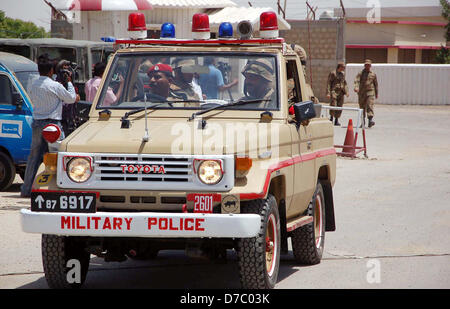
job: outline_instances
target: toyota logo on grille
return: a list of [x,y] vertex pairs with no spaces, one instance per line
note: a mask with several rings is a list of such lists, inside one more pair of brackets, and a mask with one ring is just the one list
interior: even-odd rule
[[120,165],[122,169],[122,173],[139,173],[152,174],[150,173],[157,174],[164,174],[166,173],[163,165]]

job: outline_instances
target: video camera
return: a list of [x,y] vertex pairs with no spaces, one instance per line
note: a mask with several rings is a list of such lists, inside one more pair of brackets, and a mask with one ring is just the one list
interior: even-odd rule
[[77,70],[79,69],[77,63],[68,61],[69,60],[62,60],[60,61],[59,61],[55,68],[56,77],[56,81],[57,81],[63,85],[66,89],[68,89],[68,85],[67,84],[69,80],[70,77],[72,81],[78,79],[78,74]]

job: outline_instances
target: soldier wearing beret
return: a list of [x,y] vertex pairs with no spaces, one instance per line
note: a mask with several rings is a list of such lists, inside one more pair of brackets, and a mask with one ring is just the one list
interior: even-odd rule
[[376,124],[373,120],[374,114],[374,103],[378,96],[378,86],[377,77],[375,73],[371,71],[371,67],[372,61],[367,59],[364,64],[364,68],[356,77],[354,84],[354,90],[358,95],[358,99],[359,107],[364,110],[364,118],[365,120],[366,114],[369,121],[368,126],[369,128]]
[[[328,77],[327,88],[327,98],[330,99],[330,106],[335,106],[342,107],[344,103],[344,95],[349,96],[347,83],[345,79],[345,63],[339,62],[336,69],[330,73]],[[334,124],[337,126],[341,125],[338,120],[342,114],[342,110],[330,110],[330,120],[333,121],[334,116]]]
[[245,77],[244,86],[244,93],[245,97],[241,99],[249,100],[256,99],[260,99],[264,101],[259,104],[258,108],[265,108],[269,106],[274,99],[276,94],[273,88],[274,70],[271,62],[267,59],[263,58],[260,58],[255,60],[249,60],[246,65],[241,72]]

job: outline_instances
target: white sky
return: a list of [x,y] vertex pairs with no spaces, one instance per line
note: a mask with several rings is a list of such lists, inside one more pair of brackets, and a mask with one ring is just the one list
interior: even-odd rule
[[[0,0],[0,10],[5,11],[7,16],[13,18],[19,18],[26,21],[31,21],[38,25],[44,27],[48,32],[50,29],[50,8],[41,0]],[[379,1],[382,7],[411,6],[439,6],[439,0],[343,0],[344,6],[349,8],[352,7],[366,7],[369,2]],[[303,19],[306,14],[306,0],[287,0],[286,10],[287,12],[286,19]],[[327,9],[329,10],[339,6],[339,0],[308,0],[312,7],[317,7],[316,16],[320,15],[320,12]],[[271,7],[276,9],[277,0],[250,0],[253,6],[258,7]],[[240,6],[248,7],[249,0],[232,0]],[[285,0],[281,0],[282,6]]]

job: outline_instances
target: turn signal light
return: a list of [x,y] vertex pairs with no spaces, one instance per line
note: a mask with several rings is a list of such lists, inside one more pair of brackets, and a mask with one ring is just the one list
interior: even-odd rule
[[238,171],[249,171],[252,166],[252,159],[247,157],[237,157],[235,161],[236,169]]
[[52,143],[56,142],[60,137],[61,135],[61,130],[58,125],[53,124],[49,124],[43,128],[42,133],[43,137],[47,142]]
[[56,171],[57,163],[57,153],[45,153],[43,157],[43,162],[47,169],[51,171]]

